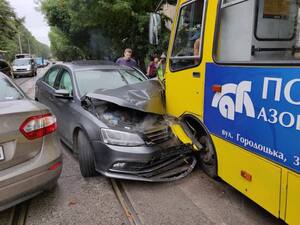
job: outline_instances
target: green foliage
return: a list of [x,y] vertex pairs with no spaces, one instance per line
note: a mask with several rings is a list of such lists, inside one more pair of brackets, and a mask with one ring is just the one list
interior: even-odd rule
[[37,56],[41,56],[45,58],[49,58],[50,54],[50,50],[48,46],[37,41],[32,35],[25,27],[23,24],[23,19],[19,19],[9,4],[6,0],[0,0],[0,25],[1,23],[0,30],[0,50],[4,50],[7,51],[6,58],[10,61],[14,59],[15,54],[21,53],[20,52],[18,41],[18,37],[20,34],[21,43],[23,52],[28,53],[29,51],[29,45],[30,47],[31,53]]
[[[53,53],[60,59],[66,58],[62,51],[66,51],[67,58],[71,57],[83,57],[89,59],[96,59],[107,58],[114,59],[123,54],[123,50],[129,47],[133,49],[136,58],[143,62],[146,56],[149,52],[154,51],[153,47],[148,44],[148,31],[149,13],[154,11],[161,0],[145,0],[141,1],[133,0],[40,0],[40,7],[52,29],[50,37],[52,46]],[[166,51],[168,33],[166,29],[164,31],[164,43],[158,47],[160,51],[163,47]],[[65,43],[67,46],[57,49],[57,42],[63,45]]]

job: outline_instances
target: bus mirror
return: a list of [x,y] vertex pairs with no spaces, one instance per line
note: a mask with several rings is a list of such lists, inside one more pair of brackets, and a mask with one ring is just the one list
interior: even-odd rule
[[149,28],[149,43],[153,45],[158,45],[160,41],[161,27],[161,16],[159,14],[155,13],[150,13]]

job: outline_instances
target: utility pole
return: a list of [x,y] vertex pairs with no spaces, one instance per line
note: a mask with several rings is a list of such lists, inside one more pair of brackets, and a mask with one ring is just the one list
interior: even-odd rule
[[18,34],[18,38],[20,51],[21,55],[23,53],[22,48],[21,39],[20,34]]
[[29,39],[27,39],[28,45],[28,49],[29,53],[28,51],[29,55],[31,55],[31,49]]

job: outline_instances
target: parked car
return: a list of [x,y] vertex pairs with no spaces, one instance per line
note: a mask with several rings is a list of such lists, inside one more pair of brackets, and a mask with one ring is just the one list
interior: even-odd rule
[[81,172],[84,177],[93,176],[98,172],[108,177],[124,179],[151,181],[168,181],[178,179],[187,175],[192,171],[196,163],[196,159],[191,153],[191,148],[181,143],[171,130],[168,121],[164,119],[164,110],[162,100],[162,88],[158,80],[149,81],[144,75],[133,69],[119,66],[109,62],[95,62],[85,61],[53,65],[36,84],[36,99],[50,107],[58,120],[58,131],[63,141],[78,155]]
[[26,54],[22,53],[21,54],[17,54],[15,55],[15,59],[26,58],[31,58],[33,57],[29,54],[25,53]]
[[12,66],[13,64],[13,73],[15,77],[26,76],[36,76],[37,74],[37,67],[35,63],[33,58],[20,58],[14,60]]
[[4,60],[1,60],[0,58],[0,72],[5,73],[3,74],[7,74],[6,75],[11,77],[12,75],[12,69],[8,62]]
[[50,63],[49,60],[44,60],[43,65],[43,67],[47,67],[49,64]]
[[61,152],[57,145],[56,137],[54,133],[56,129],[56,118],[52,115],[47,107],[37,102],[30,100],[7,76],[0,72],[0,211],[26,200],[54,186],[61,172],[62,164]]
[[38,68],[42,68],[46,65],[44,65],[44,59],[42,57],[39,57],[35,58],[35,63],[37,67]]

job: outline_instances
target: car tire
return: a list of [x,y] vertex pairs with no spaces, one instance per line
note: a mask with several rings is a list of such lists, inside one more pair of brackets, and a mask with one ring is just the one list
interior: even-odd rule
[[80,170],[83,177],[92,177],[96,175],[95,165],[94,154],[92,147],[86,135],[81,131],[79,131],[77,137],[77,143],[76,145],[78,149],[77,148],[79,162]]
[[218,172],[217,174],[218,168],[217,157],[216,152],[214,148],[213,144],[211,140],[208,136],[203,136],[198,139],[203,148],[199,153],[199,159],[201,166],[203,170],[209,177],[214,178],[214,179],[218,177]]

